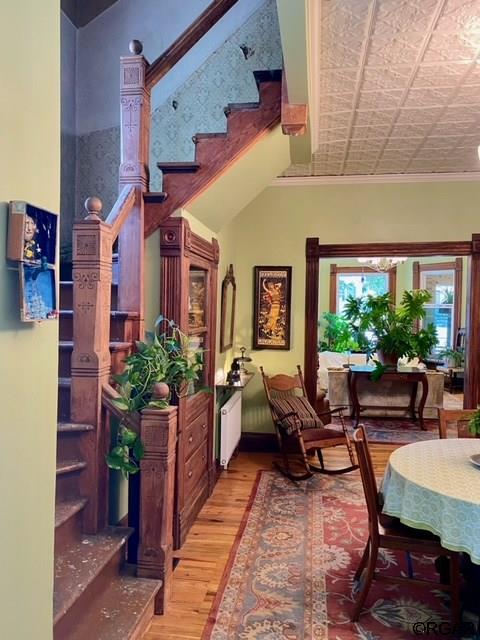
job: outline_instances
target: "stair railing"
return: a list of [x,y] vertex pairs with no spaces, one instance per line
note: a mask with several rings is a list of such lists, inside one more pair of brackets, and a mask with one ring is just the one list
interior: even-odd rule
[[[89,533],[95,533],[107,523],[108,497],[108,470],[105,461],[110,435],[109,416],[112,412],[110,378],[110,324],[112,272],[112,244],[118,236],[118,310],[132,312],[138,319],[132,340],[142,339],[144,330],[144,195],[149,189],[149,155],[152,88],[238,0],[215,0],[183,34],[153,63],[149,64],[142,54],[142,44],[135,39],[129,44],[130,55],[122,57],[120,63],[120,112],[121,160],[119,172],[120,195],[106,221],[101,218],[102,203],[96,196],[86,200],[87,216],[73,226],[73,343],[71,383],[71,417],[73,421],[93,425],[94,429],[85,440],[84,456],[87,464],[81,488],[88,501],[85,512],[84,529]],[[145,446],[145,457],[141,464],[138,524],[138,575],[162,579],[163,587],[156,601],[156,612],[161,613],[168,598],[171,558],[176,430],[176,409],[172,407],[164,411],[146,410],[141,414],[140,433]]]

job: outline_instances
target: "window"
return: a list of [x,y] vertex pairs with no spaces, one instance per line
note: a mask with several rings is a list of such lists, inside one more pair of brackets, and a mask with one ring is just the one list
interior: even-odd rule
[[430,302],[425,305],[426,316],[421,325],[434,324],[437,330],[438,344],[437,350],[441,350],[454,347],[459,326],[461,305],[461,292],[462,262],[461,258],[454,262],[430,264],[421,264],[417,262],[413,264],[414,271],[413,284],[414,288],[420,288],[428,290],[432,297]]
[[330,311],[339,314],[343,312],[348,298],[352,296],[356,298],[367,295],[382,295],[391,291],[393,299],[395,299],[396,268],[384,273],[372,271],[363,267],[342,267],[332,264],[331,269],[330,294]]

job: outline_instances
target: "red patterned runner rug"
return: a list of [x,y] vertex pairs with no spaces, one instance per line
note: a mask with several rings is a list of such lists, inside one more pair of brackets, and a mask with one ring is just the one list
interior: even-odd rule
[[[341,476],[317,476],[306,482],[294,484],[276,472],[263,471],[259,476],[201,640],[393,640],[417,637],[413,632],[414,623],[428,622],[435,624],[449,620],[448,598],[445,593],[435,588],[399,585],[374,581],[358,624],[351,623],[349,617],[353,605],[352,578],[357,567],[367,538],[367,514],[362,487],[358,474],[348,474]],[[379,556],[378,567],[381,571],[406,575],[405,555],[383,550]],[[437,579],[431,558],[413,556],[414,570],[418,576]]]

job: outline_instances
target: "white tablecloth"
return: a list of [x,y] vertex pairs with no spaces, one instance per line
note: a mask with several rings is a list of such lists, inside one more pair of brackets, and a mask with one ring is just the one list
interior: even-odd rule
[[417,528],[427,530],[439,536],[444,547],[451,550],[467,552],[474,563],[480,564],[480,468],[473,465],[469,458],[474,454],[480,454],[480,439],[459,439],[453,438],[412,443],[395,450],[390,457],[382,485],[384,501],[383,512],[399,518],[404,524]]

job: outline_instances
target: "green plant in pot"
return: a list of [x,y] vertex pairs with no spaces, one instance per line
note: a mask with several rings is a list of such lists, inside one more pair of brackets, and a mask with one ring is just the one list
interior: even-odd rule
[[404,291],[400,305],[395,307],[390,294],[357,298],[350,297],[347,301],[344,312],[344,316],[349,322],[355,331],[373,335],[370,345],[370,352],[376,352],[379,362],[377,368],[381,374],[388,367],[396,367],[399,358],[406,357],[410,359],[417,358],[422,359],[427,358],[432,350],[438,343],[435,326],[430,323],[426,328],[418,329],[418,324],[426,315],[424,306],[431,298],[431,294],[425,290]]
[[445,360],[445,366],[455,368],[459,368],[462,366],[464,358],[464,353],[459,350],[447,348],[443,350],[439,353],[439,357],[444,358]]
[[469,422],[469,429],[471,434],[477,437],[480,437],[480,406],[473,415]]
[[114,376],[119,396],[112,401],[127,416],[119,425],[116,442],[106,457],[107,464],[110,468],[120,470],[125,477],[139,471],[139,462],[142,458],[144,449],[138,434],[128,426],[128,416],[140,413],[144,408],[164,409],[168,406],[173,393],[177,399],[187,393],[189,383],[197,381],[203,365],[203,350],[192,348],[190,338],[182,332],[174,322],[161,316],[157,320],[155,326],[164,330],[160,333],[146,332],[145,341],[137,341],[136,351],[125,359],[125,368],[124,373]]
[[365,337],[362,346],[362,341],[357,341],[354,337],[351,327],[347,320],[341,316],[331,312],[326,312],[322,314],[322,319],[319,323],[319,327],[322,332],[322,337],[318,344],[319,351],[328,351],[344,353],[350,351],[361,351],[363,346],[365,346]]

